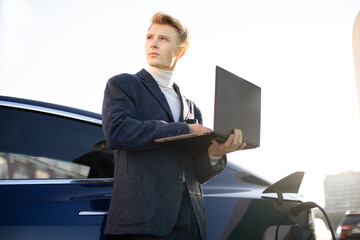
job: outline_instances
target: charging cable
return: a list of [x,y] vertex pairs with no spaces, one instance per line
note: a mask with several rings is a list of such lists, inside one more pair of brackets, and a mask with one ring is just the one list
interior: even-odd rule
[[324,209],[322,208],[317,204],[313,202],[304,202],[295,207],[290,208],[290,212],[295,216],[296,216],[300,213],[306,210],[313,209],[311,208],[317,207],[323,214],[324,215],[328,225],[330,231],[332,236],[333,240],[336,240],[335,234],[329,218]]

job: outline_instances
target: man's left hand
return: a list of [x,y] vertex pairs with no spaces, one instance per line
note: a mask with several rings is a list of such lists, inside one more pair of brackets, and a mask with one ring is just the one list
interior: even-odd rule
[[228,153],[244,149],[245,145],[247,144],[242,142],[242,134],[241,130],[237,129],[235,129],[233,134],[230,135],[227,140],[223,143],[219,143],[215,140],[213,139],[211,144],[208,149],[209,155],[213,157],[220,157]]

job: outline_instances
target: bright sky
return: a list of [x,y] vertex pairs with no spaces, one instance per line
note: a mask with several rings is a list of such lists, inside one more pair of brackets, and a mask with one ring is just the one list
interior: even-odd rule
[[276,181],[296,171],[306,171],[300,192],[304,194],[305,199],[315,201],[324,207],[323,181],[327,174],[335,174],[349,170],[360,171],[359,157],[360,131],[352,48],[352,29],[355,18],[360,8],[360,0],[230,0],[214,1],[210,0],[182,1],[155,0],[151,1],[87,0],[0,0],[0,94],[44,101],[80,108],[100,113],[104,87],[110,77],[123,72],[134,73],[146,66],[144,51],[145,36],[152,15],[161,10],[177,17],[188,27],[191,37],[190,49],[179,63],[175,72],[176,81],[185,95],[196,102],[202,110],[206,126],[212,127],[215,65],[218,65],[260,86],[262,90],[261,148],[230,154],[229,157],[248,169],[272,181]]

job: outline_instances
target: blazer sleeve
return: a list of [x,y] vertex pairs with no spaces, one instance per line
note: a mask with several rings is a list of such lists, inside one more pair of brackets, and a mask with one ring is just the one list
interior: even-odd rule
[[200,154],[196,157],[195,168],[199,183],[202,184],[208,181],[214,177],[220,174],[225,168],[227,163],[227,159],[225,154],[215,165],[212,165],[210,159],[207,148],[200,152]]
[[[124,150],[142,150],[154,148],[157,146],[154,142],[155,139],[165,137],[189,133],[189,129],[186,123],[169,123],[163,120],[144,120],[139,117],[136,110],[135,98],[139,97],[135,89],[141,85],[137,85],[136,76],[128,74],[121,74],[110,79],[107,84],[105,89],[102,113],[103,129],[104,135],[109,148]],[[143,113],[143,115],[150,114],[152,113]]]

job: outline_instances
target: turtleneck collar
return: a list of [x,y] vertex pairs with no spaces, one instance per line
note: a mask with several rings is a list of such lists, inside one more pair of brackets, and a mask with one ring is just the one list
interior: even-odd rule
[[148,69],[148,71],[156,81],[159,85],[159,86],[163,87],[172,88],[173,86],[173,82],[172,78],[173,72],[164,70],[150,66]]

